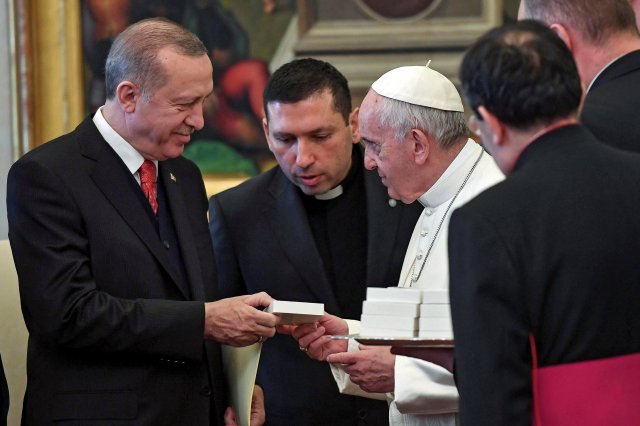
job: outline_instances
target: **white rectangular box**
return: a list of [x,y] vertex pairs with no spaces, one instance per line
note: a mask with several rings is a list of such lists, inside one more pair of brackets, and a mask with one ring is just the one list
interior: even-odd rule
[[372,287],[368,287],[367,290],[366,300],[376,301],[397,302],[406,302],[420,304],[422,300],[422,292],[420,289],[396,287],[388,287],[384,288]]
[[453,339],[453,333],[451,332],[426,331],[424,331],[420,330],[418,333],[418,337],[422,338],[431,339]]
[[423,317],[436,318],[441,318],[443,317],[450,318],[451,314],[449,304],[433,304],[429,303],[425,304],[419,305],[419,315],[422,319]]
[[413,318],[418,317],[419,304],[404,302],[396,302],[378,301],[364,300],[363,305],[362,314],[395,316],[404,317],[411,317]]
[[450,304],[449,294],[449,290],[422,290],[422,303],[437,304]]
[[452,324],[450,318],[419,318],[419,330],[436,331],[445,331],[452,332]]
[[291,301],[273,300],[272,304],[267,307],[265,311],[277,315],[282,318],[280,324],[295,324],[312,323],[320,319],[324,314],[324,304],[320,303],[297,302]]
[[372,328],[382,328],[396,330],[417,330],[418,322],[417,318],[402,317],[381,315],[371,315],[363,314],[361,317],[361,327]]
[[361,326],[360,336],[367,337],[395,337],[402,338],[415,337],[416,333],[415,331],[403,330],[395,330],[379,328],[362,328]]

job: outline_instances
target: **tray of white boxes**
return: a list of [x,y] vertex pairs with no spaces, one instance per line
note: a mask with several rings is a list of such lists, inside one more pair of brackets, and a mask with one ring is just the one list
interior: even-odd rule
[[366,299],[363,303],[360,334],[352,337],[362,344],[411,347],[454,347],[448,291],[444,290],[428,290],[394,287],[383,288],[369,287],[367,291]]

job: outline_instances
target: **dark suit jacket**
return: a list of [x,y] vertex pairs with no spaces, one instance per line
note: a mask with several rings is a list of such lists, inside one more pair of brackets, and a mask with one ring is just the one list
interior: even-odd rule
[[103,139],[89,118],[75,130],[28,153],[11,168],[8,180],[9,235],[19,279],[22,309],[29,334],[27,369],[28,378],[24,411],[26,424],[48,424],[59,421],[85,425],[107,423],[144,425],[210,424],[209,413],[217,410],[216,421],[222,422],[226,395],[220,372],[220,346],[204,342],[204,301],[213,299],[216,280],[213,255],[206,219],[207,201],[200,173],[194,164],[182,158],[160,162],[159,179],[164,185],[183,259],[192,298],[188,299],[177,284],[167,251],[153,224],[139,186],[117,155]]
[[7,419],[10,402],[10,396],[8,386],[6,379],[2,362],[1,355],[0,358],[0,425],[7,425]]
[[587,94],[581,115],[581,122],[601,141],[621,149],[640,152],[640,49],[620,58],[603,71],[597,78]]
[[[328,280],[298,190],[277,167],[237,187],[219,194],[210,200],[210,219],[222,293],[227,296],[267,291],[274,299],[324,303],[326,312],[342,317],[336,297]],[[310,359],[300,352],[293,337],[278,335],[264,344],[260,362],[258,381],[265,389],[267,425],[329,425],[388,424],[388,410],[387,403],[340,394],[327,364]],[[352,259],[367,264],[367,282],[361,286],[396,286],[407,245],[421,209],[417,204],[408,206],[398,202],[395,207],[390,207],[386,190],[375,172],[364,171],[367,203],[368,227],[368,259]]]
[[524,151],[510,176],[453,213],[449,234],[451,307],[455,339],[456,378],[460,394],[460,417],[462,425],[531,425],[531,352],[527,334],[533,333],[537,345],[538,365],[546,366],[609,357],[640,351],[640,269],[637,262],[640,249],[640,155],[616,150],[598,142],[583,126],[567,126],[542,136]]

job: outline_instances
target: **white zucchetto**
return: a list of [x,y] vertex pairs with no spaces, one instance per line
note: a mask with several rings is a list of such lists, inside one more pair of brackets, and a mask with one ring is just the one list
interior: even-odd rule
[[387,72],[374,82],[371,87],[375,92],[382,96],[393,99],[417,105],[448,111],[465,112],[459,93],[453,83],[443,75],[429,67],[430,60],[426,66],[403,66]]

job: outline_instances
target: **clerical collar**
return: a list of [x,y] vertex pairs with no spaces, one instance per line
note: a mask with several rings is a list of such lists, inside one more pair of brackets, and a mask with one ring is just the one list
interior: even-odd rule
[[315,198],[319,200],[329,200],[334,199],[338,197],[343,194],[344,191],[342,185],[339,185],[334,188],[322,194],[318,194],[314,195]]
[[354,147],[352,154],[352,162],[351,167],[346,177],[339,185],[328,191],[322,194],[315,194],[314,198],[321,201],[326,201],[335,199],[342,195],[344,191],[349,189],[358,173],[358,171],[362,169],[363,159],[360,150],[356,144]]
[[482,148],[482,147],[473,140],[469,139],[463,148],[453,161],[432,187],[417,199],[424,207],[435,208],[453,197],[474,164]]

